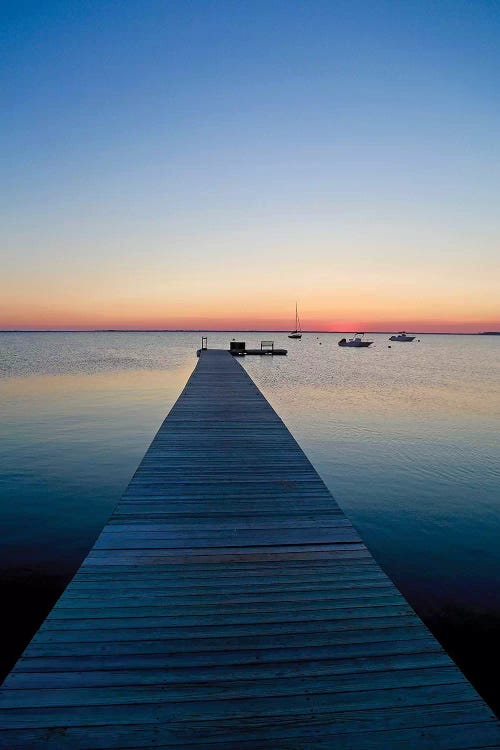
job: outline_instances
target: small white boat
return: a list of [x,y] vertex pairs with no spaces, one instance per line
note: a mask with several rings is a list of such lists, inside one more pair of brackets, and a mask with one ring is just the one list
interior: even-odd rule
[[338,345],[344,347],[353,347],[355,348],[368,347],[374,342],[370,341],[363,340],[364,333],[355,333],[353,337],[349,339],[343,338],[338,342]]
[[415,336],[410,336],[403,331],[393,335],[389,338],[390,341],[405,342],[410,342],[414,340]]
[[300,324],[300,320],[298,315],[297,302],[296,305],[296,311],[295,330],[291,331],[287,338],[294,339],[301,339],[302,335]]

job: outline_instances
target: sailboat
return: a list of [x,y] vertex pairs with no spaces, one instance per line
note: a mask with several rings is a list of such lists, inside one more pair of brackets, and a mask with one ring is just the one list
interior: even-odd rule
[[288,336],[288,338],[293,339],[301,339],[302,335],[298,313],[297,302],[296,304],[296,310],[295,329]]

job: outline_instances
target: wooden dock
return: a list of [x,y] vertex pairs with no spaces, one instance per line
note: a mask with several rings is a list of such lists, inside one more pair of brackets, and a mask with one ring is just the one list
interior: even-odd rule
[[120,502],[87,558],[7,679],[1,697],[1,747],[9,750],[50,748],[79,749],[199,748],[205,750],[389,750],[393,748],[441,750],[500,747],[500,732],[496,718],[379,567],[285,426],[239,363],[227,351],[203,351],[193,375],[159,431]]

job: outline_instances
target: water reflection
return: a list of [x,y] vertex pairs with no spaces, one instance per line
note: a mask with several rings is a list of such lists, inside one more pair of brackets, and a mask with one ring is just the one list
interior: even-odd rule
[[2,404],[1,439],[1,508],[4,539],[0,555],[0,565],[12,567],[30,561],[57,569],[69,559],[71,564],[87,552],[89,540],[98,534],[165,415],[177,397],[192,369],[184,367],[172,370],[101,373],[94,375],[29,376],[0,380],[0,396]]
[[[245,366],[300,442],[336,498],[358,528],[374,554],[407,593],[411,589],[414,604],[423,612],[452,601],[458,606],[484,603],[484,580],[491,580],[491,565],[500,572],[500,549],[494,540],[500,529],[498,435],[500,408],[500,375],[497,348],[480,337],[427,337],[419,344],[399,344],[389,351],[382,336],[375,336],[375,349],[360,350],[335,349],[336,337],[324,337],[319,367],[316,352],[317,340],[309,338],[300,350],[296,346],[285,361],[267,359],[245,360]],[[488,597],[500,608],[500,591]]]
[[1,418],[0,423],[0,515],[2,534],[0,549],[0,570],[3,606],[11,615],[3,638],[10,648],[3,649],[0,670],[8,671],[77,568],[98,535],[166,414],[178,396],[191,371],[191,366],[171,370],[98,373],[94,375],[44,375],[0,379]]
[[[305,334],[301,341],[289,341],[285,334],[209,334],[209,346],[226,347],[233,336],[257,347],[262,337],[290,350],[286,358],[248,358],[242,363],[288,425],[376,557],[493,703],[497,691],[492,676],[500,666],[495,629],[500,623],[500,545],[499,443],[500,405],[500,373],[499,342],[484,337],[422,336],[420,343],[394,344],[389,350],[386,336],[375,336],[373,348],[357,351],[337,347],[338,335]],[[201,334],[101,334],[0,334],[0,497],[0,519],[3,531],[0,561],[5,606],[13,615],[6,638],[12,647],[2,666],[9,668],[89,549],[115,505],[160,424],[194,367]]]

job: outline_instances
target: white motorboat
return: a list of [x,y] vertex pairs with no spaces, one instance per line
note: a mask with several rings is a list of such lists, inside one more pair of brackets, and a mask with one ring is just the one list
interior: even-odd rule
[[298,313],[297,302],[296,304],[296,313],[295,328],[288,336],[288,338],[293,339],[301,339],[302,335],[299,316],[298,317]]
[[343,338],[338,342],[338,345],[344,347],[351,347],[355,348],[368,347],[374,342],[368,341],[363,339],[364,333],[355,333],[353,337],[349,339]]
[[410,336],[405,332],[403,331],[393,335],[389,338],[390,341],[405,342],[410,342],[414,340],[415,336]]

